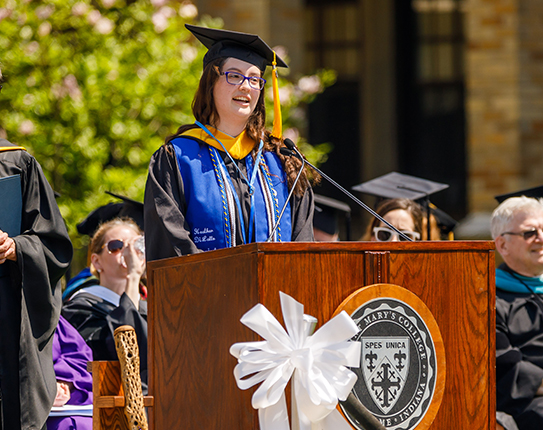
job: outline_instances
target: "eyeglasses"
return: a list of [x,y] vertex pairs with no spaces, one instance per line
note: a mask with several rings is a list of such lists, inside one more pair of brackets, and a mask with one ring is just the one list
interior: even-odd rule
[[247,77],[240,73],[236,72],[220,72],[219,74],[225,76],[228,84],[235,85],[242,85],[245,80],[247,80],[251,88],[257,90],[263,90],[266,80],[262,78],[255,76]]
[[530,229],[532,230],[528,230],[519,232],[505,232],[500,235],[500,236],[507,235],[511,235],[520,236],[526,241],[532,240],[539,235],[540,231],[541,232],[543,233],[543,229]]
[[[386,242],[391,241],[395,238],[401,241],[406,241],[406,239],[401,236],[396,232],[386,227],[373,227],[373,233],[377,241],[381,241]],[[406,230],[399,230],[406,236],[412,240],[420,240],[420,233]]]
[[123,241],[118,239],[113,239],[115,240],[111,240],[102,246],[102,249],[107,248],[107,249],[110,254],[115,254],[121,251],[124,247],[124,243]]
[[[119,252],[123,249],[125,245],[124,241],[118,239],[111,240],[103,245],[101,249],[107,248],[108,252],[111,254],[115,254]],[[133,243],[134,248],[139,254],[144,255],[145,253],[145,244],[143,236],[139,236]]]

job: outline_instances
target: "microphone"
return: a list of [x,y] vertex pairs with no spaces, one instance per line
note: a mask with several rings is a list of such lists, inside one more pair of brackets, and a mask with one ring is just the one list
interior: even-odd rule
[[[274,235],[279,225],[282,218],[283,214],[286,209],[287,206],[294,191],[296,185],[302,173],[306,163],[305,158],[304,160],[302,156],[301,162],[302,160],[302,165],[297,175],[289,193],[284,205],[274,226],[266,242],[270,242]],[[284,148],[280,148],[280,152],[282,149]]]
[[387,221],[372,209],[339,184],[319,169],[306,160],[300,153],[291,139],[287,138],[284,141],[286,147],[281,147],[280,150],[281,154],[288,156],[294,156],[302,160],[303,165],[306,164],[313,169],[337,188],[349,197],[364,209],[381,222],[386,225],[400,236],[407,241],[414,241]]
[[363,429],[370,430],[387,430],[382,423],[370,412],[365,407],[351,392],[345,401],[340,401],[343,407],[349,414],[353,418],[361,425]]

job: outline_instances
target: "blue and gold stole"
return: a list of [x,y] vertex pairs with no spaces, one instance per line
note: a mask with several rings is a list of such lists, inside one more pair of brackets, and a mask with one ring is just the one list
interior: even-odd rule
[[[193,129],[172,141],[183,182],[186,205],[185,216],[190,228],[191,236],[197,247],[203,251],[234,246],[255,241],[266,241],[278,219],[281,210],[288,196],[287,179],[280,160],[273,152],[263,152],[256,169],[251,153],[255,143],[243,133],[233,138],[209,127],[215,138],[211,138],[206,132],[200,129]],[[216,142],[218,138],[233,158],[244,159],[248,178],[257,178],[252,185],[253,194],[251,212],[255,215],[249,218],[250,224],[247,229],[242,215],[240,197],[236,192],[225,164],[219,152],[223,148]],[[277,241],[291,241],[291,217],[290,204],[286,209],[272,240]],[[242,243],[236,243],[236,228],[241,228]]]

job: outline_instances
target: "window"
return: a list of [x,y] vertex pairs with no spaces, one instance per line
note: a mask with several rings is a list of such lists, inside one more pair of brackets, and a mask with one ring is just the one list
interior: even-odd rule
[[458,0],[414,0],[412,4],[416,17],[417,38],[416,81],[423,92],[422,101],[424,112],[429,115],[451,112],[458,108],[463,103],[463,99],[459,93],[458,83],[462,86],[464,75],[464,43],[462,23],[462,3]]
[[309,73],[322,68],[332,69],[336,71],[339,79],[356,78],[359,72],[360,38],[360,20],[357,1],[343,1],[337,0],[328,2],[313,0],[308,0],[305,10],[305,18],[306,72]]
[[465,47],[463,23],[464,13],[462,0],[396,0],[397,54],[397,70],[399,166],[401,172],[449,184],[450,188],[444,192],[436,194],[432,201],[456,219],[462,218],[466,211],[466,177],[464,51]]

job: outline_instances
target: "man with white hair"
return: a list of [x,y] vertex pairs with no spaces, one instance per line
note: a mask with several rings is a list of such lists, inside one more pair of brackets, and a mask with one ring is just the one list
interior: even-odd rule
[[543,200],[522,196],[508,198],[496,208],[491,218],[491,231],[497,250],[505,261],[496,269],[496,359],[497,409],[513,416],[520,430],[543,428]]

